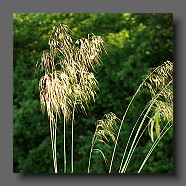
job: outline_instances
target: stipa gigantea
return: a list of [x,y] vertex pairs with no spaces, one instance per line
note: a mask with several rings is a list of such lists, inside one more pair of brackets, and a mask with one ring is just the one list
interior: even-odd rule
[[[138,173],[140,173],[147,160],[152,152],[153,151],[160,140],[172,126],[173,112],[172,107],[173,109],[173,97],[169,95],[173,95],[173,63],[167,61],[162,64],[162,65],[158,67],[151,73],[147,76],[148,78],[146,79],[144,84],[147,86],[152,94],[152,99],[149,103],[146,108],[146,110],[139,126],[140,129],[145,122],[145,121],[149,116],[149,121],[144,130],[143,130],[140,135],[140,131],[139,132],[140,136],[139,136],[137,140],[137,134],[133,144],[135,144],[132,149],[131,147],[126,161],[121,170],[121,173],[126,171],[128,165],[130,161],[132,155],[145,129],[148,127],[149,134],[153,143],[152,146],[146,156],[139,170],[138,169]],[[164,125],[162,129],[160,129],[160,122],[161,118],[166,121],[167,124]],[[155,132],[157,137],[155,141],[154,140],[154,130]],[[164,123],[166,122],[162,122],[162,124]]]
[[[159,91],[160,93],[160,97],[159,95],[154,105],[152,110],[150,119],[148,124],[148,128],[149,134],[153,143],[145,158],[140,167],[138,171],[138,173],[140,173],[146,162],[159,142],[162,138],[173,125],[173,63],[169,61],[165,61],[163,65],[156,69],[155,74],[155,76],[151,77],[149,77],[149,80],[146,84],[152,94],[152,96],[157,95]],[[154,141],[154,132],[156,134],[156,138]],[[156,82],[158,81],[159,83]]]
[[74,122],[75,108],[78,107],[85,112],[85,105],[89,105],[91,99],[95,100],[96,94],[96,90],[98,90],[98,83],[93,73],[95,71],[95,67],[101,65],[100,55],[103,51],[106,52],[106,46],[104,42],[100,36],[96,36],[93,34],[86,39],[86,38],[79,39],[74,42],[70,35],[70,30],[67,25],[59,23],[59,25],[53,27],[53,31],[48,41],[50,52],[43,52],[41,59],[35,67],[40,69],[45,74],[39,79],[40,102],[42,112],[47,111],[48,116],[50,123],[50,127],[52,147],[53,154],[54,168],[56,174],[57,172],[56,140],[57,117],[58,119],[63,114],[63,123],[64,131],[63,135],[64,155],[64,173],[66,173],[66,143],[65,139],[66,133],[66,123],[70,121],[71,117],[72,138],[71,157],[71,172],[75,171],[74,170],[73,163],[73,128]]
[[[173,116],[173,87],[172,89],[173,83],[173,62],[167,61],[160,66],[152,70],[143,81],[138,88],[136,92],[132,98],[125,112],[121,121],[117,135],[115,144],[112,155],[110,164],[109,173],[111,172],[114,159],[117,145],[122,127],[124,123],[126,115],[127,115],[128,111],[136,96],[143,87],[147,86],[152,94],[152,100],[149,101],[144,109],[141,113],[136,122],[132,130],[126,145],[120,165],[119,173],[125,173],[129,163],[138,143],[146,129],[148,128],[149,134],[151,138],[154,142],[152,146],[144,160],[138,172],[139,173],[143,167],[148,158],[158,143],[159,141],[172,126]],[[163,126],[163,128],[160,132],[160,126],[159,124],[160,118],[167,120],[167,124]],[[149,122],[142,131],[142,127],[146,122],[149,117]],[[154,140],[154,129],[157,137],[155,141]],[[139,122],[139,125],[135,134],[134,133],[135,129]],[[132,140],[131,146],[129,148],[129,142]],[[129,151],[127,156],[125,158],[127,151]],[[132,134],[134,134],[134,138],[132,139]],[[150,114],[154,112],[154,115]],[[156,122],[156,125],[153,124]]]

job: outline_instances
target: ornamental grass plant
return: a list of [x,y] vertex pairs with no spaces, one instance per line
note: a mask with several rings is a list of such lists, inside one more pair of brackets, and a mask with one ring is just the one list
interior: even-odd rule
[[63,140],[64,152],[64,173],[66,173],[66,143],[65,139],[66,133],[66,123],[71,121],[72,136],[71,159],[71,171],[73,174],[73,129],[75,109],[79,109],[86,113],[85,106],[89,105],[91,98],[95,101],[96,91],[98,88],[98,83],[93,73],[95,71],[95,67],[100,65],[101,61],[99,57],[100,53],[105,50],[105,45],[103,41],[100,36],[95,36],[94,34],[88,35],[88,38],[84,38],[73,41],[69,33],[70,31],[67,25],[59,23],[58,26],[53,27],[53,31],[48,43],[50,49],[49,52],[43,52],[41,59],[37,63],[36,67],[41,70],[44,74],[39,81],[40,103],[43,114],[46,109],[50,124],[51,141],[53,156],[54,167],[55,173],[57,173],[56,142],[56,133],[58,120],[63,114],[63,120],[64,134]]
[[[88,34],[87,38],[83,38],[75,40],[71,37],[71,31],[67,25],[59,23],[58,25],[53,27],[52,33],[48,41],[49,48],[49,52],[44,51],[36,66],[43,74],[39,81],[40,103],[42,112],[47,112],[49,121],[51,144],[53,159],[54,172],[58,174],[57,148],[56,143],[59,123],[63,120],[63,152],[64,156],[63,163],[63,167],[64,173],[67,173],[66,140],[66,136],[67,124],[70,123],[71,127],[71,173],[74,173],[74,124],[75,114],[77,110],[86,113],[86,109],[92,99],[95,103],[98,89],[98,82],[94,75],[95,69],[101,65],[100,53],[106,52],[106,45],[100,36],[96,36],[93,34]],[[105,114],[102,119],[98,120],[95,124],[95,130],[90,147],[90,151],[87,172],[91,173],[91,162],[94,152],[100,153],[103,159],[108,166],[108,173],[112,173],[116,154],[119,147],[118,142],[122,141],[121,132],[125,123],[126,116],[137,94],[143,89],[147,89],[151,93],[151,98],[147,103],[145,107],[134,124],[125,147],[123,150],[123,155],[120,162],[117,173],[125,173],[137,146],[145,131],[148,131],[152,144],[142,163],[137,172],[140,173],[148,159],[159,142],[162,138],[173,125],[173,62],[167,61],[149,72],[138,88],[131,100],[121,120],[112,112]],[[112,142],[114,148],[108,159],[102,150],[96,147],[96,143],[102,143],[107,146]]]

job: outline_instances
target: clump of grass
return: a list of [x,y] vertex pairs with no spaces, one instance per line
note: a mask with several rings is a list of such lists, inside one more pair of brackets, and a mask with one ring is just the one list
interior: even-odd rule
[[54,169],[57,174],[56,140],[57,118],[60,118],[63,114],[63,121],[64,131],[63,135],[64,155],[64,173],[66,173],[66,153],[65,140],[66,124],[71,118],[72,136],[71,159],[71,172],[73,172],[73,133],[74,117],[75,109],[77,108],[85,112],[85,105],[88,106],[92,98],[95,102],[96,92],[98,89],[98,83],[93,73],[95,71],[95,67],[100,65],[101,61],[99,55],[104,51],[106,52],[106,46],[104,42],[100,36],[95,36],[94,34],[88,35],[88,38],[82,38],[75,41],[74,42],[70,35],[70,30],[67,25],[59,23],[59,25],[53,27],[53,31],[48,41],[49,48],[49,52],[43,52],[41,59],[37,62],[36,68],[39,68],[44,74],[39,81],[40,103],[42,112],[44,113],[46,109],[50,123],[50,127],[52,147],[53,155]]

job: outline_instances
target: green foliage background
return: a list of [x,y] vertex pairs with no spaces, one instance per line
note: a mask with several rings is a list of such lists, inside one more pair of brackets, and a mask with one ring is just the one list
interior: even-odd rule
[[[102,53],[101,58],[104,64],[96,71],[95,75],[99,82],[100,91],[97,100],[89,107],[86,115],[77,112],[75,116],[74,146],[74,173],[87,173],[88,160],[92,136],[94,132],[96,120],[101,119],[105,113],[113,112],[121,119],[131,98],[144,78],[152,67],[155,67],[167,60],[173,61],[173,15],[168,13],[156,14],[104,13],[62,13],[58,14],[40,13],[33,13],[25,14],[16,12],[13,16],[13,64],[14,68],[13,75],[14,84],[13,101],[14,114],[13,137],[13,171],[24,173],[53,173],[53,167],[49,127],[47,116],[41,114],[39,101],[38,82],[41,75],[40,72],[34,73],[36,63],[40,58],[43,50],[49,50],[48,39],[53,27],[60,22],[68,25],[72,32],[72,37],[75,39],[82,37],[87,37],[87,33],[93,33],[101,36],[106,43],[108,48],[108,55]],[[171,129],[159,144],[151,156],[141,173],[173,173],[173,130]],[[122,148],[124,148],[131,129],[135,122],[135,120],[148,100],[150,96],[147,91],[143,91],[138,97],[131,108],[121,133],[121,137],[117,154],[114,161],[113,173],[117,171],[122,155]],[[127,173],[135,173],[138,169],[151,143],[150,138],[147,133],[140,143],[133,157],[128,169]],[[59,128],[57,140],[58,146],[58,166],[59,172],[63,172],[63,121],[59,122]],[[108,172],[108,168],[100,154],[93,153],[91,172],[104,173]],[[67,140],[67,172],[70,172],[70,125],[67,125]],[[108,161],[113,148],[98,144],[108,156]]]

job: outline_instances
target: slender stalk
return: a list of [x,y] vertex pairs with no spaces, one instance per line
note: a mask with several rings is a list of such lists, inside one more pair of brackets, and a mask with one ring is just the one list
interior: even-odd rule
[[56,150],[56,128],[57,127],[53,126],[53,131],[54,145],[54,152],[55,166],[55,173],[57,173],[57,163]]
[[[72,132],[71,136],[72,134],[71,138],[72,136],[71,141],[72,144],[71,149],[71,172],[72,174],[74,170],[73,169],[73,158],[74,160],[73,155],[73,151],[74,145],[73,136],[74,134],[73,133],[74,129],[73,122],[74,119],[72,119],[72,129],[71,134]],[[73,111],[73,118],[74,116],[74,109]]]
[[[163,129],[161,133],[160,132],[160,137],[156,139],[152,146],[151,147],[145,158],[140,167],[138,171],[138,173],[140,173],[146,162],[150,156],[157,145],[162,138],[168,131],[172,126],[171,124],[163,133]],[[164,130],[166,127],[169,123],[169,121],[166,126],[165,125]]]
[[93,151],[97,151],[100,152],[106,164],[107,162],[107,160],[103,152],[99,149],[93,149],[92,153]]
[[56,144],[57,140],[57,134],[56,136],[57,127],[57,112],[56,115],[56,126],[53,126],[54,130],[55,130],[54,134],[55,138],[54,142],[55,150],[55,162],[56,174],[57,172],[57,147],[56,149],[57,145],[56,147],[57,142]]
[[149,107],[144,116],[139,126],[135,136],[132,144],[130,148],[130,150],[128,154],[127,158],[123,167],[121,171],[122,172],[124,172],[125,171],[128,164],[130,160],[130,155],[133,148],[135,142],[139,133],[144,122],[147,116],[150,111],[150,110],[153,105],[155,101],[156,100],[154,100]]
[[124,114],[119,128],[116,140],[116,143],[115,143],[113,151],[111,160],[109,170],[109,174],[111,171],[111,170],[115,154],[115,152],[117,144],[121,130],[121,129],[123,125],[123,123],[125,119],[127,113],[133,101],[137,94],[140,90],[142,86],[146,80],[149,76],[141,83],[141,84],[138,88],[136,92],[132,98]]
[[50,133],[51,141],[52,151],[53,157],[54,169],[55,171],[55,164],[54,161],[55,163],[54,154],[53,139],[53,135],[52,130],[53,132],[52,127],[52,123],[50,119]]
[[71,131],[71,144],[72,142],[71,147],[71,173],[75,172],[74,171],[74,164],[73,166],[74,158],[73,154],[74,152],[73,153],[74,145],[74,119],[75,111],[76,103],[77,99],[76,101],[77,98],[75,98],[73,109],[72,114],[72,123],[70,124],[72,124],[71,128],[72,126]]
[[143,111],[142,111],[135,124],[131,132],[126,145],[125,150],[123,154],[123,155],[120,165],[119,172],[121,172],[121,170],[125,156],[128,148],[129,143],[135,128],[136,128],[138,122],[146,109],[147,106],[146,106]]
[[146,126],[141,133],[133,148],[129,156],[129,158],[126,165],[124,170],[123,171],[123,172],[122,171],[121,169],[120,172],[121,173],[122,173],[124,172],[125,172],[127,168],[131,158],[132,158],[132,156],[137,146],[137,145],[145,131],[148,126]]
[[53,156],[54,170],[56,174],[57,172],[57,165],[56,150],[56,139],[55,138],[56,134],[55,131],[54,133],[55,129],[51,120],[50,121],[50,128],[51,140],[52,152]]
[[89,157],[88,171],[88,173],[90,173],[90,169],[91,161],[92,154],[95,142],[96,142],[96,135],[94,134],[92,141],[92,143]]
[[64,150],[63,148],[64,152],[64,173],[66,173],[66,140],[65,142],[66,134],[66,110],[64,107],[64,123],[63,121],[64,127],[64,135],[63,140],[64,146],[63,144],[64,148]]

